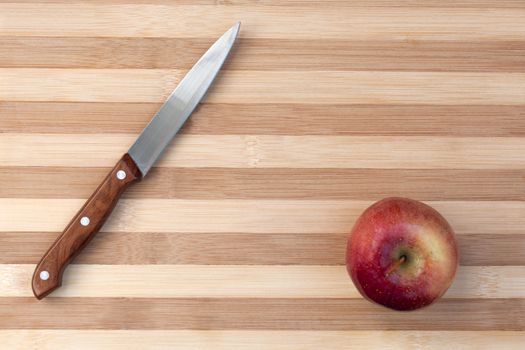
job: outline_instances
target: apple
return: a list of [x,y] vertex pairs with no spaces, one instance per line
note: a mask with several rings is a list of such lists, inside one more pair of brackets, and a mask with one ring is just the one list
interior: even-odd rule
[[367,208],[358,219],[348,240],[346,259],[347,270],[359,292],[366,298],[381,305],[397,310],[413,310],[429,305],[443,295],[452,283],[458,266],[458,251],[452,228],[446,220],[433,208],[421,202],[411,199],[394,197],[384,199]]

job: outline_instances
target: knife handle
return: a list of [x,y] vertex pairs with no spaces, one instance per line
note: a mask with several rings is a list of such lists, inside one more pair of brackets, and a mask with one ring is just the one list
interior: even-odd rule
[[141,180],[142,176],[140,171],[131,157],[126,153],[119,161],[94,192],[45,254],[37,266],[33,275],[32,282],[33,292],[37,299],[41,299],[57,288],[61,286],[63,272],[72,259],[84,248],[100,229],[114,208],[121,194],[133,183]]

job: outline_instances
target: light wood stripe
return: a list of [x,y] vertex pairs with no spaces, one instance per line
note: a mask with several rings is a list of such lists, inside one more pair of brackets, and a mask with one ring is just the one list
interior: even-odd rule
[[0,331],[0,340],[7,348],[15,350],[20,349],[37,348],[43,350],[54,350],[58,348],[65,350],[90,349],[92,345],[99,349],[124,350],[165,349],[209,349],[222,350],[240,349],[308,350],[329,349],[382,349],[401,350],[421,348],[428,350],[440,350],[444,348],[470,348],[492,350],[496,348],[513,349],[520,349],[525,341],[525,332],[507,331],[485,331],[481,332],[465,331],[300,331],[258,331],[226,330],[222,331],[210,330],[131,330],[4,330]]
[[[345,265],[346,242],[349,233],[288,234],[254,233],[168,233],[146,232],[101,232],[73,262],[83,264],[126,264],[130,265],[151,264],[274,265]],[[456,236],[460,252],[460,264],[466,266],[486,266],[525,265],[525,234],[467,234],[463,233]],[[36,264],[59,234],[58,232],[0,232],[0,263],[9,264]]]
[[[60,36],[65,32],[70,36],[175,37],[216,37],[238,20],[243,20],[242,37],[270,38],[357,38],[361,40],[388,37],[393,39],[430,40],[469,40],[520,39],[525,27],[522,20],[524,14],[522,9],[500,9],[494,8],[489,11],[483,8],[466,9],[450,8],[335,8],[328,6],[322,8],[298,7],[291,8],[268,6],[205,6],[178,5],[166,6],[138,5],[106,5],[72,4],[66,9],[60,4],[1,4],[0,9],[2,26],[1,35],[33,36]],[[40,14],[34,17],[35,10]]]
[[[447,105],[468,104],[491,105],[521,105],[525,94],[525,73],[401,72],[348,71],[264,71],[247,70],[243,71],[223,71],[204,101],[216,103],[247,103],[255,101],[262,103],[322,103],[326,104],[341,103],[364,104],[384,103],[389,104],[442,104]],[[0,68],[0,100],[15,101],[140,102],[163,102],[176,86],[186,71],[173,69],[112,69],[98,70],[90,69]]]
[[[194,265],[77,265],[69,266],[64,275],[63,286],[48,297],[136,297],[159,298],[247,298],[251,297],[266,298],[356,298],[360,297],[347,274],[345,267],[315,266],[234,266]],[[0,297],[28,297],[33,295],[30,286],[34,265],[0,265],[0,274],[9,277],[0,282]],[[500,276],[499,271],[492,274]],[[506,294],[501,289],[499,294]]]
[[[389,7],[393,6],[397,7],[436,8],[446,7],[467,8],[524,8],[525,6],[521,0],[501,0],[496,2],[489,0],[429,0],[415,3],[408,0],[355,0],[350,2],[345,0],[326,0],[322,2],[330,6],[346,7]],[[114,0],[90,0],[90,3],[111,5],[116,4],[138,4],[173,5],[174,1],[178,5],[219,5],[223,6],[238,5],[253,5],[252,0],[230,0],[226,3],[219,3],[215,0]],[[276,7],[301,7],[310,6],[314,8],[318,8],[319,2],[315,0],[296,0],[285,2],[274,0],[258,0],[257,4],[262,5]],[[39,4],[50,3],[54,4],[69,3],[81,3],[85,2],[81,0],[17,0],[16,3],[24,3]],[[0,0],[0,3],[12,3],[14,0]]]
[[525,299],[444,299],[428,308],[414,312],[404,313],[396,312],[374,305],[363,299],[314,299],[292,298],[282,299],[262,298],[209,298],[201,299],[171,298],[49,298],[39,302],[34,297],[20,298],[0,298],[0,327],[7,329],[31,328],[36,329],[146,329],[254,330],[375,330],[379,329],[398,330],[512,330],[525,331]]
[[124,70],[62,69],[0,69],[0,100],[27,101],[69,101],[92,102],[163,102],[186,73],[181,70],[152,70],[146,69]]
[[[154,168],[140,185],[133,187],[124,194],[123,198],[167,198],[190,199],[348,199],[373,200],[381,197],[396,196],[404,196],[420,200],[494,200],[498,201],[525,200],[524,170],[495,170],[417,169],[331,169],[325,168],[311,169],[277,168],[273,169],[177,168]],[[0,167],[0,197],[25,198],[87,198],[107,174],[111,168],[61,167]]]
[[[493,136],[525,136],[525,105],[508,106],[498,105],[393,105],[381,104],[363,105],[341,104],[290,104],[260,103],[230,104],[202,103],[180,132],[184,134],[207,134],[222,135],[226,134],[271,135],[370,135],[374,136],[387,135]],[[16,133],[46,133],[51,134],[70,133],[125,133],[136,134],[140,133],[160,107],[160,103],[121,103],[13,102],[8,101],[0,104],[0,131]]]
[[[470,137],[435,137],[431,138],[418,136],[395,137],[347,136],[282,136],[260,135],[182,135],[177,138],[156,165],[162,167],[186,167],[269,168],[289,167],[292,161],[295,168],[323,168],[440,169],[523,169],[525,165],[525,139],[517,137],[496,138]],[[0,134],[0,166],[46,166],[105,167],[113,166],[121,155],[126,152],[138,135],[106,134],[89,135],[85,134],[57,135],[35,134]]]
[[[524,45],[522,41],[461,41],[421,42],[416,45],[406,41],[304,40],[240,38],[237,45],[243,49],[235,49],[223,69],[250,70],[381,70],[424,71],[525,72]],[[90,37],[81,39],[68,37],[46,37],[46,41],[38,37],[8,37],[4,37],[0,46],[0,66],[7,68],[142,68],[154,69],[163,68],[189,69],[213,42],[214,38],[198,39],[176,38],[114,38]],[[275,52],[279,52],[279,60],[275,60]]]
[[[108,232],[146,232],[229,233],[348,233],[358,216],[373,202],[369,201],[333,200],[221,200],[125,199],[120,201],[112,215],[101,230]],[[525,218],[525,202],[469,201],[429,201],[428,204],[436,208],[450,223],[457,233],[504,234],[523,234],[523,222]],[[0,231],[29,231],[54,232],[61,231],[85,201],[78,199],[32,199],[0,198]]]
[[[195,298],[361,298],[348,276],[345,266],[267,266],[263,265],[243,266],[193,265],[77,265],[68,268],[65,273],[62,287],[49,296],[52,297],[102,297]],[[483,267],[461,266],[452,286],[445,294],[445,298],[525,298],[525,269],[521,266]],[[34,265],[14,265],[0,265],[0,275],[9,277],[0,280],[0,297],[28,297],[33,295],[30,288]]]

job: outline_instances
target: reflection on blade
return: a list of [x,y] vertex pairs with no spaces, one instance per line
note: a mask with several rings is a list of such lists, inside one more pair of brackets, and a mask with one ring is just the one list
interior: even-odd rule
[[192,68],[172,93],[167,100],[131,147],[128,152],[139,168],[144,177],[194,110],[209,88],[227,57],[234,43],[240,27],[239,22],[217,40]]

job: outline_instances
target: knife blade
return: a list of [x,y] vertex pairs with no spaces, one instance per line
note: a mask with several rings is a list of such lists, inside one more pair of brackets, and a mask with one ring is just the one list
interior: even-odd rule
[[238,22],[220,37],[207,51],[190,70],[167,99],[127,152],[118,162],[48,250],[37,265],[32,278],[32,289],[36,299],[42,299],[57,288],[61,286],[63,273],[68,264],[72,261],[97,233],[111,213],[123,192],[132,184],[139,181],[148,174],[153,164],[157,161],[200,102],[210,87],[228,56],[233,46],[240,28],[240,22]]

